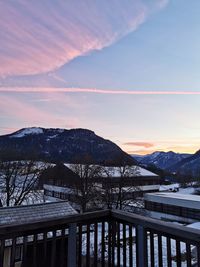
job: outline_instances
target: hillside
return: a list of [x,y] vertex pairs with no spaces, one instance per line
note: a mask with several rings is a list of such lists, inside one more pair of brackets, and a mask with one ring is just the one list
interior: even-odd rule
[[108,164],[113,165],[121,163],[119,162],[124,162],[128,164],[136,164],[136,161],[129,155],[120,149],[116,144],[97,135],[92,131],[85,129],[70,129],[72,130],[48,128],[50,129],[35,127],[30,128],[24,128],[11,134],[0,136],[0,156],[5,159],[12,160],[34,159],[39,160],[43,160],[53,162],[64,162],[75,163],[80,162],[85,163],[87,162],[99,164]]

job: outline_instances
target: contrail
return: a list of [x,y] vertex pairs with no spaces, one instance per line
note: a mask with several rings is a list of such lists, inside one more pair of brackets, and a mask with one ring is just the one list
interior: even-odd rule
[[1,87],[0,92],[9,93],[15,92],[20,93],[47,93],[45,92],[52,93],[85,93],[98,94],[119,95],[200,95],[200,91],[159,91],[135,90],[113,90],[90,88],[30,88],[25,88],[15,87],[11,88]]

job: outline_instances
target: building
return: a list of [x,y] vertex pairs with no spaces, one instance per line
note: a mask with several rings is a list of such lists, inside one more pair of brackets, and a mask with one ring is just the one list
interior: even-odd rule
[[145,209],[150,212],[149,213],[151,217],[161,219],[186,223],[192,223],[200,220],[200,196],[192,195],[188,195],[176,193],[169,193],[165,192],[167,193],[151,193],[145,194],[144,198],[145,202]]
[[[18,206],[12,207],[0,208],[0,228],[5,227],[14,227],[17,225],[19,229],[21,225],[22,229],[24,225],[35,223],[41,223],[42,221],[65,218],[66,216],[73,215],[77,213],[66,201],[59,201],[61,202],[47,203],[32,205]],[[25,257],[23,254],[24,242],[26,242],[26,265],[30,267],[33,261],[32,258],[34,254],[34,241],[32,236],[28,236],[26,241],[21,237],[15,240],[15,244],[11,242],[10,239],[5,240],[5,247],[4,252],[3,263],[3,267],[10,267],[8,266],[20,267],[22,266],[22,262]],[[48,241],[47,252],[50,253],[52,244],[52,234],[50,231],[46,236]],[[39,242],[35,244],[38,248],[38,252],[41,245]],[[38,262],[43,256],[38,254]],[[59,231],[56,235],[59,243]],[[41,238],[38,234],[38,239],[42,240],[43,236],[41,234]],[[15,245],[15,249],[13,252],[12,247]]]
[[40,178],[40,183],[44,184],[43,185],[45,200],[48,201],[53,201],[68,200],[71,205],[76,209],[79,210],[79,206],[76,204],[77,200],[77,194],[78,194],[77,190],[79,187],[80,179],[79,175],[78,175],[69,168],[63,164],[58,164],[56,165],[46,169],[42,174]]
[[[109,188],[112,188],[112,198],[117,200],[120,191],[123,195],[125,199],[132,199],[143,196],[144,193],[149,192],[158,192],[160,185],[160,177],[157,175],[143,168],[136,166],[115,167],[95,165],[88,165],[68,164],[63,165],[57,165],[44,171],[43,178],[45,175],[44,184],[44,192],[46,199],[51,200],[67,199],[74,208],[78,209],[80,208],[76,205],[77,199],[81,201],[81,193],[79,189],[83,181],[91,183],[95,186],[95,188],[101,195],[105,195]],[[84,177],[80,177],[87,172],[88,179],[81,179]]]

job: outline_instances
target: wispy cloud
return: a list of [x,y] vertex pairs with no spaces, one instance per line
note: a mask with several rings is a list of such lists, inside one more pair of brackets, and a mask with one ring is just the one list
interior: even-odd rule
[[3,127],[5,132],[5,128],[7,128],[10,133],[9,128],[16,128],[22,126],[22,127],[33,126],[40,126],[70,128],[78,127],[79,123],[78,117],[71,114],[66,114],[63,112],[66,108],[66,106],[70,109],[75,109],[74,105],[71,100],[66,98],[67,97],[62,95],[53,99],[51,105],[43,103],[41,106],[36,103],[41,100],[43,96],[38,95],[37,101],[27,100],[23,97],[21,98],[14,95],[7,95],[1,94],[0,101],[0,112],[1,116],[4,116],[8,119],[4,120],[6,124],[12,125],[12,127],[8,127]]
[[45,93],[83,93],[100,94],[121,95],[200,95],[200,91],[172,91],[174,90],[168,91],[164,91],[166,90],[160,91],[145,91],[139,90],[141,91],[133,90],[112,90],[106,89],[86,88],[55,88],[47,87],[49,88],[27,87],[0,87],[0,92],[5,92],[10,93],[8,92],[29,93],[27,92],[34,93],[40,93],[38,92]]
[[67,1],[63,0],[48,1],[50,0],[36,1],[31,1],[17,0],[15,1],[0,1],[0,38],[1,42],[0,59],[0,77],[16,76],[21,75],[29,75],[50,72],[55,70],[64,64],[79,56],[87,54],[94,50],[98,50],[110,45],[128,33],[137,29],[141,23],[143,23],[152,11],[156,8],[161,8],[165,0],[153,0],[150,5],[144,0],[129,0],[125,1],[117,0],[102,1],[94,0],[77,1],[71,0]]
[[122,145],[131,146],[137,146],[146,148],[150,148],[154,146],[154,144],[153,143],[143,142],[127,142]]

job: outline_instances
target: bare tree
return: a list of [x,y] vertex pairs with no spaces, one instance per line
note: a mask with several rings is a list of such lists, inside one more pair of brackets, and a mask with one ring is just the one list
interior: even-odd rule
[[29,160],[31,161],[0,161],[0,190],[1,206],[15,206],[20,205],[26,202],[28,203],[32,203],[40,197],[39,192],[35,189],[37,189],[38,179],[40,172],[42,168],[37,165],[36,162]]
[[138,179],[137,178],[140,174],[138,166],[131,166],[127,165],[115,167],[109,167],[97,165],[87,164],[71,164],[69,166],[72,171],[79,175],[80,179],[78,183],[75,184],[73,189],[75,198],[75,202],[81,207],[81,211],[84,212],[91,208],[110,208],[123,209],[131,203],[136,202],[137,197],[141,190],[137,183]]
[[124,206],[128,205],[135,200],[140,189],[135,182],[135,177],[139,176],[139,171],[137,166],[133,166],[125,165],[124,166],[112,167],[106,167],[104,168],[104,172],[106,177],[104,180],[104,189],[103,198],[105,202],[106,207],[109,208],[123,209],[125,207]]
[[95,181],[100,177],[101,177],[102,170],[103,170],[101,166],[97,165],[89,164],[72,164],[68,167],[80,177],[79,182],[78,182],[74,185],[75,195],[75,200],[77,204],[81,207],[81,212],[84,212],[89,209],[92,208],[98,207],[99,203],[99,196],[100,192],[98,187],[98,183]]

